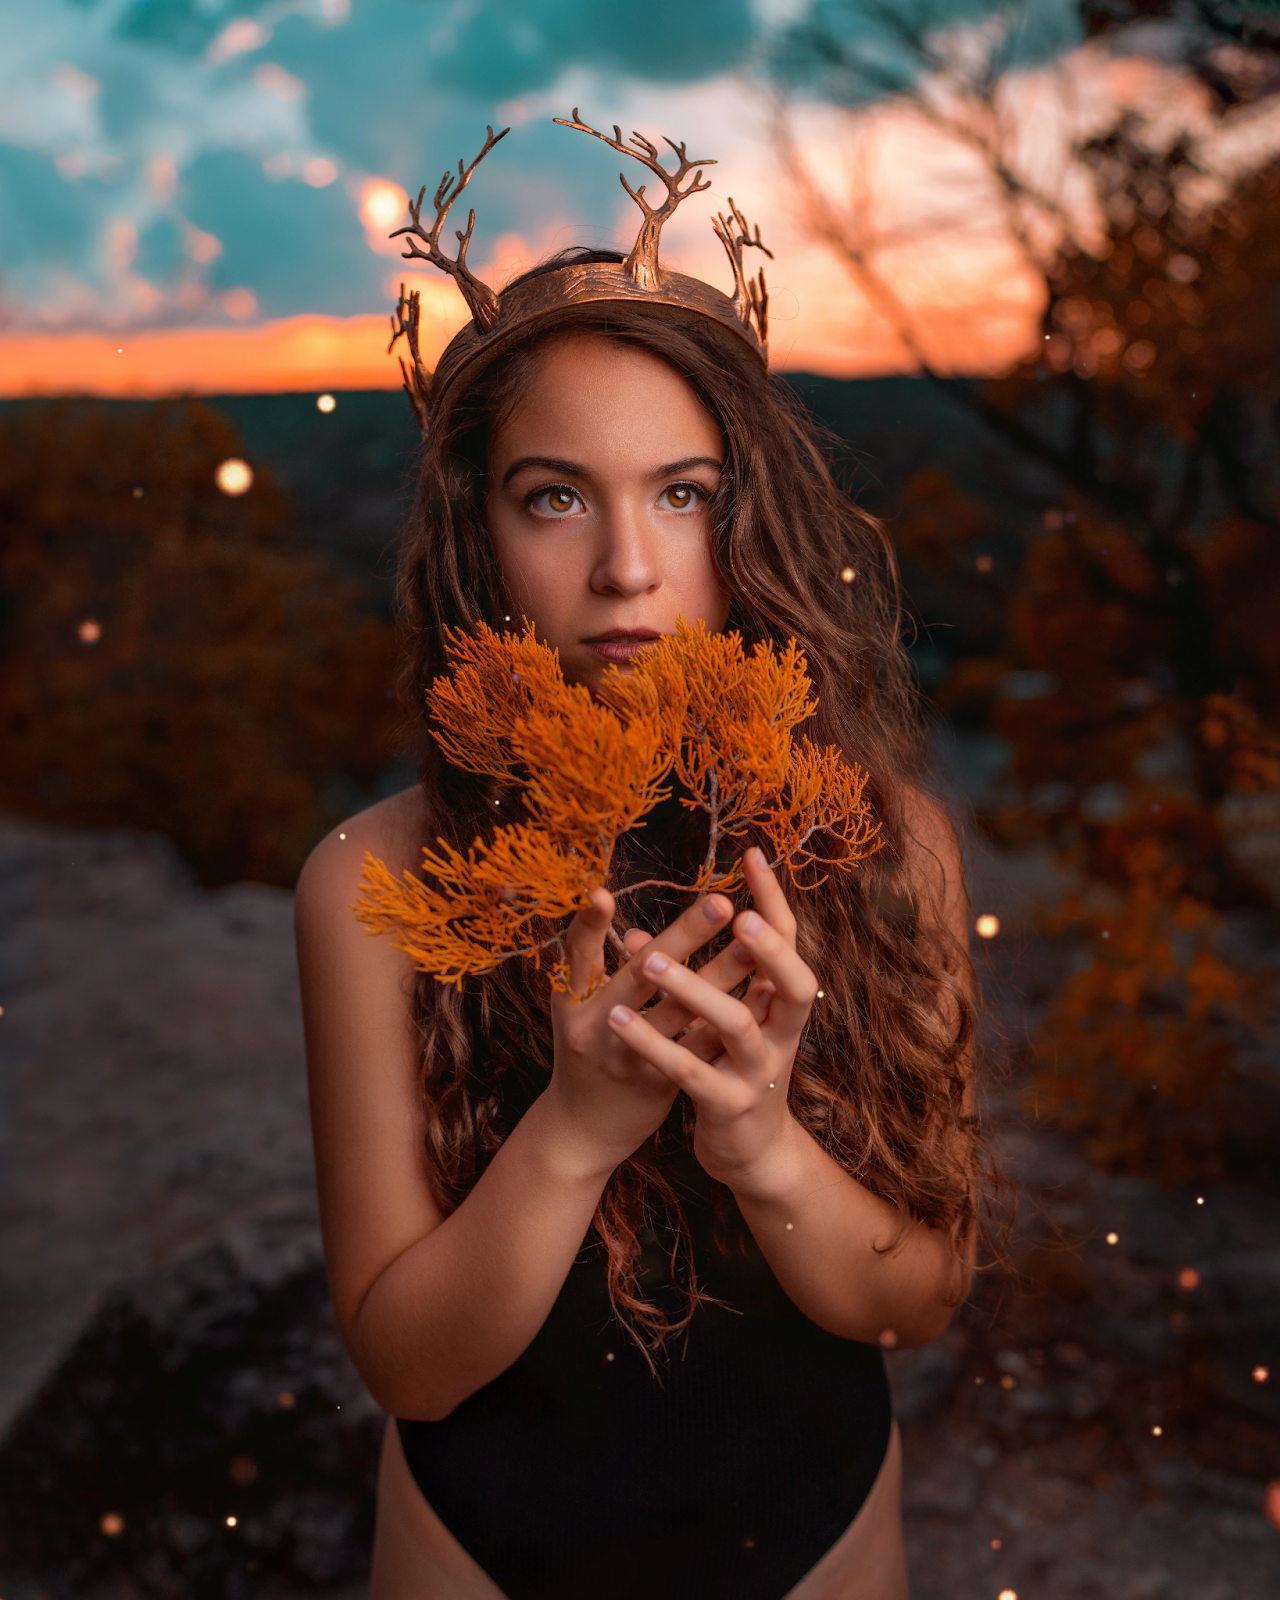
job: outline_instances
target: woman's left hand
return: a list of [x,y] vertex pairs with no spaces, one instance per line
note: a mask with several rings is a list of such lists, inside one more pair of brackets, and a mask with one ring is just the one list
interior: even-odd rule
[[735,1187],[747,1182],[780,1144],[790,1126],[786,1092],[799,1040],[818,991],[817,977],[795,951],[795,919],[762,852],[753,848],[744,856],[743,871],[757,908],[737,915],[732,932],[755,965],[755,976],[741,1001],[715,989],[694,972],[660,954],[647,956],[638,948],[632,955],[661,989],[699,1019],[682,1039],[667,1039],[629,1007],[617,1006],[609,1014],[610,1025],[631,1049],[692,1097],[698,1111],[694,1153],[711,1177]]

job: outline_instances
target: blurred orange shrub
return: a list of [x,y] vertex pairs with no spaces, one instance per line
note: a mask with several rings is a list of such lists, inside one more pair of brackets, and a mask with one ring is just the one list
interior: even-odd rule
[[206,404],[174,401],[142,409],[66,402],[8,412],[0,421],[0,728],[3,732],[0,805],[75,825],[155,829],[170,836],[206,884],[244,877],[291,885],[310,846],[357,798],[393,753],[393,639],[390,625],[367,611],[362,587],[298,545],[288,504],[261,467],[249,492],[232,499],[214,484],[217,464],[244,452],[230,424]]

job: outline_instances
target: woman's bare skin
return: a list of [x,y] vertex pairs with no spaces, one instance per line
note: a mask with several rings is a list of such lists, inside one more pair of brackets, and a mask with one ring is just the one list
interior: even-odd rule
[[[410,1473],[394,1421],[388,1421],[379,1470],[376,1530],[369,1600],[506,1600],[500,1589],[450,1533],[426,1501]],[[885,1460],[866,1501],[844,1534],[784,1600],[908,1600],[908,1585],[901,1512],[901,1443],[895,1423]]]

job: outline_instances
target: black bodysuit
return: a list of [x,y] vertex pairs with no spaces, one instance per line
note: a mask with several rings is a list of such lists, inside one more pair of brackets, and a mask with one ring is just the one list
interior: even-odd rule
[[685,1335],[672,1338],[655,1374],[609,1310],[603,1250],[591,1237],[572,1269],[541,1331],[513,1365],[439,1422],[398,1422],[410,1472],[442,1522],[511,1600],[779,1600],[813,1567],[857,1515],[883,1463],[890,1435],[890,1400],[880,1348],[841,1339],[818,1328],[787,1298],[746,1229],[742,1248],[724,1254],[713,1244],[710,1211],[687,1206],[700,1282],[722,1305],[699,1305]]

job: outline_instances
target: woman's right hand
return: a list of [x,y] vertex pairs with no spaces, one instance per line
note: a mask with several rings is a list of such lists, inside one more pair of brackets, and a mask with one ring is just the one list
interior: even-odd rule
[[[627,961],[602,984],[599,979],[606,970],[605,942],[614,917],[615,900],[602,888],[593,893],[591,906],[576,913],[566,933],[566,956],[571,993],[553,992],[551,999],[555,1063],[543,1110],[554,1114],[565,1140],[590,1169],[606,1175],[628,1157],[664,1122],[677,1093],[668,1078],[624,1045],[607,1021],[609,1010],[620,1003],[638,1011],[658,992],[658,985],[645,975],[640,961]],[[729,924],[735,908],[724,895],[710,895],[695,902],[653,940],[643,944],[647,956],[657,949],[680,964]],[[750,974],[753,961],[736,941],[700,969],[698,975],[728,993]],[[671,999],[664,999],[645,1014],[646,1021],[671,1038],[688,1026],[692,1015]]]

